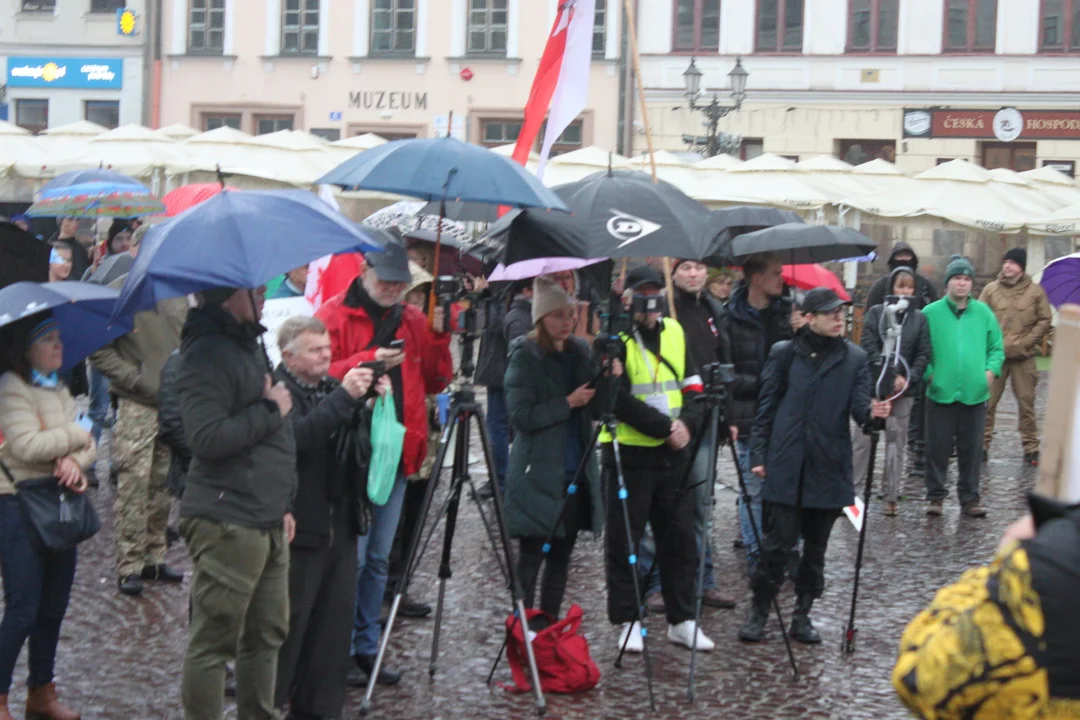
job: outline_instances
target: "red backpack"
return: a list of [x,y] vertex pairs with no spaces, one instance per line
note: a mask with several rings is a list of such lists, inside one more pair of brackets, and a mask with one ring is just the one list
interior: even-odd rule
[[[553,622],[549,627],[537,633],[532,643],[542,690],[546,693],[572,693],[588,690],[596,686],[600,679],[600,671],[590,655],[587,640],[579,632],[583,617],[582,607],[573,603],[564,619],[558,621],[539,610],[526,610],[527,617],[546,616]],[[506,629],[510,635],[507,647],[507,655],[515,686],[506,688],[517,692],[530,692],[532,688],[528,681],[527,658],[522,624],[512,615],[506,619]]]

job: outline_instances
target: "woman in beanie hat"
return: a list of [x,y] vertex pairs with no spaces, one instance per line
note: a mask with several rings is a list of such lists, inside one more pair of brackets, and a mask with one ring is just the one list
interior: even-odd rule
[[[547,560],[540,595],[540,608],[548,616],[530,621],[530,630],[539,631],[560,615],[571,554],[579,531],[590,530],[599,537],[603,524],[603,503],[598,466],[594,454],[585,452],[591,436],[592,423],[611,407],[614,396],[608,382],[595,382],[601,370],[593,360],[588,343],[573,335],[578,311],[574,299],[562,288],[541,278],[534,282],[532,309],[534,330],[511,344],[505,387],[510,423],[515,433],[506,480],[505,507],[509,533],[520,541],[517,574],[528,608],[534,605],[536,581],[540,565]],[[567,493],[578,467],[584,460],[586,468],[579,487]],[[545,554],[544,543],[554,527],[555,539]],[[556,528],[565,498],[569,506]],[[617,362],[612,372],[621,376],[622,368]]]

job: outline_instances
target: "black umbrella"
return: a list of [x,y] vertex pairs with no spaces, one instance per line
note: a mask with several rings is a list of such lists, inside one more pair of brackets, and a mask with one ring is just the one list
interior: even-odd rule
[[0,223],[0,289],[21,281],[38,282],[47,282],[49,275],[49,263],[51,246],[11,223]]
[[[508,265],[530,259],[546,257],[564,257],[587,258],[605,257],[602,251],[609,248],[599,246],[588,236],[585,224],[579,216],[536,209],[512,210],[491,226],[488,231],[474,246],[474,252],[482,253],[485,259],[493,259]],[[600,237],[601,242],[610,244],[609,240]]]
[[744,233],[788,223],[804,223],[803,219],[793,211],[761,206],[734,206],[711,211],[712,218],[722,229],[726,230],[729,237],[735,237]]
[[130,272],[135,260],[130,253],[125,252],[112,255],[104,259],[96,269],[91,272],[85,280],[92,283],[106,286]]
[[767,252],[776,254],[789,264],[802,264],[819,263],[866,255],[877,248],[877,243],[852,228],[798,223],[788,223],[740,235],[729,241],[728,248],[730,255],[737,260],[753,254]]

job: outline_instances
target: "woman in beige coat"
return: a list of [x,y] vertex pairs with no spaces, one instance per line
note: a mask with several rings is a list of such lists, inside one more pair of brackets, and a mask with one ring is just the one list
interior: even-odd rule
[[5,441],[0,451],[4,471],[0,472],[0,575],[3,581],[5,605],[0,627],[0,720],[12,720],[7,701],[13,672],[23,645],[29,640],[29,667],[26,715],[27,720],[79,720],[80,714],[59,704],[53,682],[53,670],[61,626],[68,604],[76,567],[76,549],[58,553],[40,553],[31,542],[30,529],[24,521],[18,504],[16,482],[51,476],[78,494],[88,487],[84,470],[94,459],[94,444],[87,427],[77,422],[75,402],[57,376],[63,360],[63,347],[58,326],[51,317],[39,313],[0,329],[0,429]]

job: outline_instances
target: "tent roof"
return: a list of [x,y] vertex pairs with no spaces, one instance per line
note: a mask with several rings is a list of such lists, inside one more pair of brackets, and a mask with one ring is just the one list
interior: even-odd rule
[[854,166],[835,157],[828,155],[820,155],[795,164],[797,168],[804,171],[823,173],[852,173],[854,170]]
[[54,136],[95,136],[108,132],[108,129],[100,125],[84,120],[47,129],[42,132],[43,135]]
[[743,164],[742,160],[731,155],[727,154],[719,154],[712,157],[693,164],[693,167],[699,170],[728,170]]
[[797,164],[786,158],[770,153],[766,153],[730,169],[729,172],[741,173],[762,172],[798,172]]

